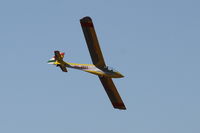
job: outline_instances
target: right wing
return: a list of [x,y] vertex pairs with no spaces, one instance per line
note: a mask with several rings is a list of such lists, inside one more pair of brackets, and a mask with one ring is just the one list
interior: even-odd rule
[[103,85],[106,92],[114,108],[125,110],[126,110],[126,108],[116,88],[111,78],[105,77],[99,77],[100,80]]
[[89,17],[85,17],[80,20],[80,21],[82,28],[85,38],[90,54],[94,65],[100,68],[102,68],[106,66],[104,60],[99,44],[95,30],[93,24],[92,19]]

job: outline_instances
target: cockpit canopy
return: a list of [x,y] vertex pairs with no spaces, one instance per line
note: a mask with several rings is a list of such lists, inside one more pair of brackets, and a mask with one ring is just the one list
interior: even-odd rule
[[119,72],[113,68],[109,66],[106,66],[104,69],[111,72]]

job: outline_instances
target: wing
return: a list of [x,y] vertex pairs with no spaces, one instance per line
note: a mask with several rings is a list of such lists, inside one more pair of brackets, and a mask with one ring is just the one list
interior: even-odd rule
[[111,78],[103,77],[99,77],[100,80],[103,85],[106,92],[114,108],[126,110],[126,108],[116,88]]
[[104,60],[99,44],[95,30],[93,24],[92,19],[89,17],[85,17],[80,20],[80,21],[82,28],[85,38],[87,44],[92,60],[93,64],[98,67],[101,68],[102,68],[106,66]]

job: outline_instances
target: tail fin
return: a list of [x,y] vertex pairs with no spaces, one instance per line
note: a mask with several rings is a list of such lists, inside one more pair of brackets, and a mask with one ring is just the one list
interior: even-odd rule
[[59,51],[54,51],[55,56],[48,61],[48,65],[49,64],[57,65],[59,68],[60,66],[60,68],[63,72],[67,72],[67,70],[65,64],[67,64],[63,61],[64,55],[66,53],[62,53]]

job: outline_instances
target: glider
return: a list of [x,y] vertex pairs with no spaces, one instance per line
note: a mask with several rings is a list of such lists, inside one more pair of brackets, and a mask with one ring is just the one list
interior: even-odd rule
[[63,61],[64,55],[66,53],[63,53],[59,51],[54,51],[55,56],[48,61],[48,64],[52,64],[55,65],[60,68],[63,72],[67,72],[67,68],[73,68],[79,70],[80,70],[94,74],[98,76],[110,100],[114,108],[124,110],[126,110],[126,108],[114,84],[112,80],[112,78],[120,78],[124,77],[122,74],[115,70],[110,67],[106,66],[101,50],[99,44],[97,37],[92,20],[90,17],[85,17],[81,19],[80,22],[85,38],[92,60],[93,64],[82,64],[70,63]]

